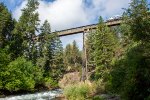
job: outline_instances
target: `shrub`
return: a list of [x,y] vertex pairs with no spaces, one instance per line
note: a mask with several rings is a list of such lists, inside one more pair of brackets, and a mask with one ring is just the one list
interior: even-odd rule
[[21,57],[20,57],[18,58],[14,61],[10,62],[8,66],[7,65],[7,70],[5,70],[4,74],[5,74],[4,78],[5,86],[4,85],[5,89],[6,89],[10,91],[26,90],[33,90],[35,86],[37,80],[38,82],[41,78],[42,73],[36,69],[40,69],[39,68],[33,65],[30,61],[26,61],[26,59]]
[[111,74],[112,74],[112,81],[111,79],[112,84],[112,88],[113,92],[119,93],[122,97],[123,99],[128,100],[143,100],[144,98],[148,98],[150,93],[150,58],[150,52],[149,54],[150,48],[149,50],[150,46],[149,45],[137,44],[128,51],[124,59],[116,63],[119,63],[115,65],[119,65],[114,68],[114,69]]
[[5,74],[6,73],[4,73],[6,69],[7,71],[7,67],[6,67],[9,63],[11,60],[10,59],[10,55],[7,54],[5,49],[0,49],[0,89],[3,89],[3,86],[4,82],[3,82]]
[[99,96],[94,96],[92,100],[105,100],[103,97]]
[[33,73],[35,77],[34,78],[34,79],[36,83],[34,84],[38,85],[43,83],[43,76],[44,70],[42,68],[35,66],[33,66],[34,73],[33,71]]
[[0,79],[0,89],[3,88],[2,81]]
[[106,91],[105,87],[106,83],[102,81],[104,80],[100,79],[96,81],[93,83],[94,89],[95,87],[95,92],[98,93],[105,93]]
[[95,91],[92,85],[87,82],[83,83],[81,83],[73,85],[67,86],[64,90],[64,94],[67,99],[72,100],[84,100],[94,93]]
[[53,88],[58,87],[58,85],[57,81],[56,81],[50,77],[45,77],[44,80],[44,85],[49,88]]

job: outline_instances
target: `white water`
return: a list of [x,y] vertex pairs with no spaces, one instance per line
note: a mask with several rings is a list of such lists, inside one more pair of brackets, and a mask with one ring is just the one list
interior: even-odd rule
[[45,92],[41,92],[33,94],[28,94],[24,95],[14,96],[2,98],[0,98],[0,100],[51,100],[55,98],[57,96],[61,94],[62,94],[62,90],[60,89],[56,89],[58,90],[54,90]]

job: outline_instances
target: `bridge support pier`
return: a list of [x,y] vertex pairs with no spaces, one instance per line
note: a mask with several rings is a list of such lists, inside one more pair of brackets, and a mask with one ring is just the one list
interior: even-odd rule
[[87,54],[86,41],[86,33],[87,33],[89,32],[85,31],[83,33],[83,51],[82,56],[83,54],[82,59],[83,59],[82,62],[82,81],[88,80],[88,67]]
[[82,72],[81,81],[85,81],[85,33],[83,31],[83,46],[82,59]]

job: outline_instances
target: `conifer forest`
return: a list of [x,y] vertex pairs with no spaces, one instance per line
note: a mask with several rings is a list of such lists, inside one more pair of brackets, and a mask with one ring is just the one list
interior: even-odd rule
[[[39,4],[38,0],[28,0],[27,7],[22,9],[22,14],[18,20],[16,20],[12,17],[12,13],[8,9],[3,3],[0,3],[0,97],[3,97],[11,95],[30,93],[33,93],[46,90],[60,89],[64,90],[61,99],[62,100],[150,100],[150,9],[147,0],[131,0],[128,8],[124,10],[120,19],[121,20],[121,24],[115,27],[110,27],[105,24],[105,21],[100,15],[97,27],[94,31],[90,31],[86,36],[84,48],[87,49],[80,50],[77,44],[77,41],[74,41],[64,47],[57,32],[52,32],[50,23],[46,19],[43,24],[39,19],[39,14],[37,11]],[[117,98],[118,99],[108,99],[100,94],[103,94]],[[84,71],[83,66],[87,68]],[[71,74],[75,74],[72,77]],[[61,87],[63,83],[64,87]]]

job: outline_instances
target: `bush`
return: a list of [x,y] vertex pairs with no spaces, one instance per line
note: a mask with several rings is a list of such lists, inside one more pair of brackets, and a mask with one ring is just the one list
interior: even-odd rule
[[100,79],[96,81],[93,83],[94,89],[95,87],[95,92],[98,93],[105,93],[106,91],[105,87],[106,83],[102,81],[104,80]]
[[105,100],[103,97],[99,96],[94,96],[92,100]]
[[10,55],[7,54],[5,49],[0,49],[0,89],[3,89],[4,88],[3,84],[6,84],[3,82],[4,80],[5,73],[3,73],[7,70],[7,66],[11,60],[10,59]]
[[87,83],[81,83],[73,85],[67,86],[64,90],[64,94],[67,99],[72,100],[84,100],[94,93],[95,91],[95,90],[92,85],[86,82]]
[[44,85],[48,88],[53,88],[58,87],[58,82],[54,80],[50,77],[45,77],[44,80]]
[[149,50],[150,52],[150,47],[149,45],[137,44],[129,50],[129,51],[124,59],[118,62],[116,63],[118,63],[114,70],[113,70],[111,74],[112,74],[112,90],[115,90],[112,92],[115,92],[121,94],[122,97],[127,100],[143,100],[144,98],[148,98],[150,93],[150,55]]
[[37,80],[38,82],[41,78],[42,74],[42,72],[40,72],[40,68],[37,67],[32,64],[32,63],[21,57],[18,58],[14,61],[8,64],[10,65],[7,66],[7,70],[5,70],[4,75],[5,73],[4,80],[5,78],[4,82],[5,84],[4,88],[10,91],[14,91],[25,90],[29,91],[27,90],[33,90],[35,86]]
[[34,78],[36,86],[37,85],[44,83],[43,82],[43,76],[44,70],[42,68],[35,66],[33,66],[34,73],[33,71],[33,73],[35,77]]

